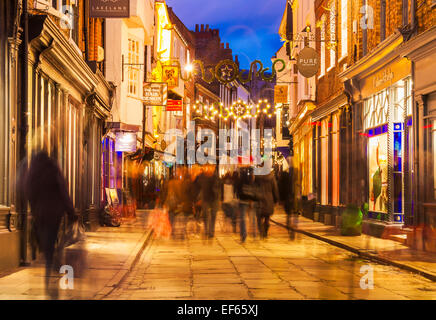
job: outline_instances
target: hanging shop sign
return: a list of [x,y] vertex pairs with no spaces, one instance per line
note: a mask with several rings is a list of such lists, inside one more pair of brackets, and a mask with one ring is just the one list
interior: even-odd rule
[[168,84],[166,83],[162,83],[146,82],[143,86],[143,101],[145,105],[154,106],[166,106],[167,102],[168,90]]
[[166,111],[183,111],[182,104],[182,100],[174,100],[168,99],[167,104]]
[[318,71],[320,63],[318,55],[315,49],[314,49],[310,47],[306,47],[299,53],[297,61],[297,66],[299,73],[303,76],[307,78],[310,78],[316,75]]
[[136,152],[137,142],[137,136],[136,132],[117,132],[116,134],[115,147],[115,151],[118,152]]
[[171,88],[173,88],[178,87],[179,83],[179,70],[177,66],[163,66],[163,82],[164,82],[168,83],[168,87]]
[[274,103],[276,104],[280,103],[285,104],[288,102],[288,86],[286,85],[276,85],[274,88]]
[[130,18],[130,0],[89,0],[89,6],[90,10],[89,15],[92,18]]

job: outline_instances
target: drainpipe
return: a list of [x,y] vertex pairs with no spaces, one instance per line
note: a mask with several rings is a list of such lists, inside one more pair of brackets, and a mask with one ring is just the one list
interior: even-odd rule
[[[22,163],[26,160],[26,141],[28,130],[27,111],[28,113],[28,37],[28,1],[26,0],[23,3],[23,11],[22,15],[23,27],[22,57],[21,96],[21,109],[19,113],[19,154],[18,156],[23,169],[27,169],[27,164]],[[27,241],[28,227],[27,218],[28,220],[27,211],[27,202],[23,194],[22,190],[18,190],[22,192],[17,192],[17,198],[18,210],[20,217],[19,221],[21,222],[20,247],[20,256],[21,260],[20,264],[23,266],[30,265],[27,261]]]

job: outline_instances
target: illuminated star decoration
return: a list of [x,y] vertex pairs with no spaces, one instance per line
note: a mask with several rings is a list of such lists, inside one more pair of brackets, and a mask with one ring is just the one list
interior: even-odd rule
[[231,78],[231,74],[233,71],[233,70],[231,67],[230,69],[228,65],[225,65],[225,67],[221,69],[222,74],[222,78],[227,80]]

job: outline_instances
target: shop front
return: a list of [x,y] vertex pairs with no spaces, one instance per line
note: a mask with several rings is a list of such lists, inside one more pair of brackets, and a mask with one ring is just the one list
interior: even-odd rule
[[311,102],[306,102],[301,108],[296,118],[297,120],[291,125],[290,130],[292,136],[294,149],[294,155],[292,158],[292,166],[294,185],[294,193],[295,199],[294,203],[296,204],[295,210],[303,212],[303,214],[311,218],[311,212],[304,212],[305,205],[313,192],[313,159],[312,155],[313,143],[313,136],[311,112],[315,109],[315,105]]
[[313,182],[317,200],[317,212],[319,212],[319,219],[327,224],[335,224],[338,217],[346,204],[346,199],[341,198],[341,188],[346,188],[345,184],[341,183],[341,174],[343,169],[341,164],[344,151],[344,143],[341,133],[345,118],[347,114],[348,99],[344,93],[340,93],[332,99],[320,106],[312,112],[312,118],[314,154],[314,174],[316,177]]
[[355,189],[358,185],[363,192],[355,191],[351,200],[363,209],[367,222],[364,226],[364,232],[379,236],[386,236],[399,228],[413,216],[412,186],[413,176],[413,152],[412,89],[411,64],[408,59],[398,57],[398,48],[402,42],[401,36],[397,35],[391,38],[368,57],[340,75],[346,81],[345,86],[348,90],[353,100],[352,113],[353,130],[352,135],[351,170],[355,170],[355,176],[352,181]]
[[106,133],[102,140],[102,185],[101,194],[104,204],[111,204],[118,210],[122,218],[131,218],[135,217],[136,205],[131,183],[132,165],[130,156],[135,154],[138,148],[137,133],[141,127],[134,125],[130,125],[119,122],[108,122],[106,125]]
[[[100,179],[101,165],[100,159],[102,150],[100,141],[103,134],[105,120],[109,117],[111,110],[111,96],[113,88],[105,79],[103,75],[95,66],[86,63],[77,48],[72,43],[67,41],[59,28],[48,16],[40,15],[29,18],[29,28],[32,32],[29,38],[28,83],[28,96],[27,113],[28,132],[21,143],[25,143],[26,160],[30,159],[33,154],[46,147],[50,156],[57,160],[66,180],[68,192],[77,213],[81,218],[86,227],[90,229],[98,223],[98,211],[101,201],[100,193],[101,183]],[[31,256],[27,251],[27,240],[23,240],[22,263],[27,263]],[[29,211],[24,219],[29,227],[31,218]]]
[[408,238],[409,245],[421,250],[436,252],[436,129],[436,79],[434,75],[436,68],[436,25],[408,42],[402,47],[402,55],[411,60],[413,71],[413,87],[414,93],[413,114],[414,154],[415,166],[413,187],[415,191],[413,195],[414,212],[407,224],[414,227],[414,232]]

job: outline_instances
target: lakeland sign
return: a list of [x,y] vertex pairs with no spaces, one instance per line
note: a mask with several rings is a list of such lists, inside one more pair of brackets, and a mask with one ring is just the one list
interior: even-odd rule
[[130,0],[89,0],[90,13],[90,17],[95,18],[129,18],[130,14]]

